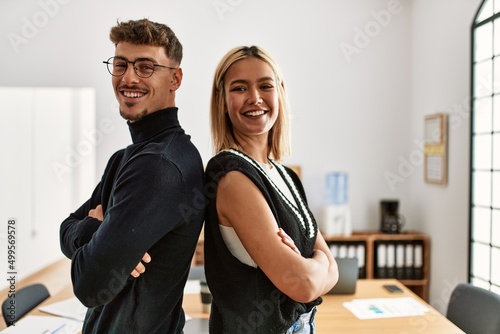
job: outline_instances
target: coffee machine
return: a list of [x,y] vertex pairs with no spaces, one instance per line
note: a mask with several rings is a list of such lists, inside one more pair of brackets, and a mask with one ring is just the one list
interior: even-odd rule
[[391,199],[385,199],[380,201],[381,221],[381,232],[391,234],[395,234],[400,233],[405,223],[405,217],[398,212],[399,208],[399,201]]

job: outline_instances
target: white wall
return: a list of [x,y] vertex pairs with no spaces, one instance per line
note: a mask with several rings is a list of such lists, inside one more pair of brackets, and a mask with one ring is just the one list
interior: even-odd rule
[[[171,25],[185,46],[184,83],[177,97],[181,120],[206,160],[210,158],[208,119],[209,94],[213,71],[222,55],[232,47],[243,44],[260,44],[276,57],[283,70],[289,87],[294,123],[294,154],[287,162],[302,164],[305,183],[313,209],[317,210],[323,204],[324,180],[327,171],[346,170],[350,177],[350,195],[355,228],[376,228],[378,224],[378,200],[383,197],[396,197],[402,200],[402,211],[408,204],[408,184],[398,184],[393,192],[383,176],[385,171],[398,169],[398,158],[409,148],[410,118],[409,102],[410,56],[410,10],[405,0],[398,6],[398,15],[391,15],[382,28],[372,14],[388,8],[388,0],[352,1],[237,1],[233,0],[201,1],[195,6],[191,2],[169,1],[150,1],[139,6],[134,2],[64,0],[30,0],[20,4],[12,0],[4,0],[0,5],[2,19],[1,60],[9,64],[0,80],[0,85],[65,86],[88,86],[97,88],[97,120],[111,120],[117,126],[98,147],[98,173],[102,171],[110,154],[130,141],[127,127],[118,115],[109,76],[101,61],[113,55],[114,48],[108,39],[109,28],[119,19],[148,17]],[[371,26],[375,27],[373,38],[365,39],[357,54],[352,54],[349,63],[340,48],[341,44],[358,45],[358,29],[364,30]],[[226,11],[222,12],[216,5],[226,3]],[[45,12],[54,13],[52,18]]]
[[[424,184],[420,165],[409,172],[403,168],[415,147],[415,140],[421,138],[423,115],[462,102],[468,93],[468,26],[478,0],[456,3],[449,0],[430,1],[422,0],[272,0],[226,0],[192,1],[155,0],[139,3],[135,1],[57,0],[3,0],[0,4],[0,63],[10,65],[1,67],[0,86],[87,86],[96,88],[97,122],[108,121],[115,125],[97,146],[99,176],[110,154],[130,142],[127,126],[118,115],[109,76],[101,61],[113,55],[114,48],[108,39],[109,30],[117,21],[146,17],[171,25],[184,46],[184,81],[177,98],[182,123],[207,162],[212,153],[209,145],[208,110],[212,74],[221,56],[232,47],[244,44],[259,44],[278,60],[287,81],[293,116],[293,154],[285,163],[302,165],[304,183],[312,209],[318,214],[323,204],[325,176],[328,171],[347,171],[349,175],[349,199],[355,229],[379,229],[379,202],[381,198],[399,198],[401,211],[407,218],[407,227],[430,233],[433,240],[433,278],[438,270],[438,244],[447,249],[461,244],[462,250],[446,259],[446,263],[454,263],[454,277],[466,278],[467,192],[467,122],[450,137],[450,181],[448,187],[438,188]],[[445,271],[432,282],[433,292],[439,293],[445,285]],[[450,241],[447,232],[460,226],[457,239]],[[15,35],[26,39],[16,45],[8,39]],[[436,19],[426,26],[426,18]],[[402,175],[395,180],[387,177]],[[441,41],[443,35],[452,37]]]
[[[0,168],[0,208],[2,223],[0,230],[0,249],[5,260],[0,267],[5,275],[7,271],[20,280],[62,257],[59,245],[59,223],[86,199],[93,188],[92,184],[81,180],[95,179],[96,154],[92,136],[88,136],[95,124],[95,91],[91,88],[70,89],[65,88],[0,87],[0,101],[2,101],[0,129],[0,141],[4,143]],[[0,290],[7,285],[7,280],[0,280]]]
[[[452,0],[420,0],[412,2],[412,64],[411,79],[412,85],[411,116],[412,128],[411,137],[417,140],[422,140],[424,115],[440,112],[449,113],[448,172],[448,185],[444,187],[421,183],[421,177],[411,179],[411,215],[419,223],[418,228],[430,234],[432,238],[431,281],[430,301],[432,305],[444,312],[452,289],[457,283],[466,281],[468,277],[468,257],[469,189],[470,81],[470,28],[475,13],[481,1],[477,0],[456,2]],[[416,167],[416,174],[423,175],[423,166]]]

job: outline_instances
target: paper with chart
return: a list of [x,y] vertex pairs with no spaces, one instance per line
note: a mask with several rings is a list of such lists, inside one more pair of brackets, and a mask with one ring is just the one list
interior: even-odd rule
[[393,317],[418,316],[424,315],[429,309],[411,297],[400,297],[396,298],[383,298],[361,299],[355,299],[349,302],[343,303],[343,306],[353,313],[357,318],[362,319],[390,318]]
[[3,334],[50,334],[54,333],[61,334],[79,334],[82,328],[82,322],[62,317],[46,316],[39,316],[29,315],[16,322],[15,326],[10,326],[0,332]]
[[48,313],[55,315],[77,320],[83,322],[84,320],[87,309],[76,297],[72,297],[64,300],[40,307],[39,310],[43,312]]

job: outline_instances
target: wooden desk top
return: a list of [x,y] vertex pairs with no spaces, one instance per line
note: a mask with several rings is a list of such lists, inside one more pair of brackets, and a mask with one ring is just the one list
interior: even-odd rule
[[[318,334],[327,333],[378,334],[409,334],[418,333],[447,334],[464,333],[444,316],[395,279],[360,279],[357,283],[356,293],[353,295],[331,295],[323,296],[323,303],[318,306],[318,311],[315,318],[316,326]],[[411,297],[418,301],[430,310],[423,316],[419,316],[360,320],[346,308],[342,304],[354,299],[371,298],[396,298],[399,297]],[[396,285],[402,289],[404,293],[390,293],[383,288],[383,284],[392,284]]]
[[[315,320],[318,334],[345,333],[362,334],[414,334],[418,333],[447,334],[464,333],[439,312],[426,303],[398,281],[393,279],[359,279],[357,285],[356,295],[329,295],[323,297],[323,303],[319,305]],[[405,297],[412,297],[430,309],[424,316],[361,320],[357,318],[341,304],[357,298],[376,298]],[[208,318],[208,313],[202,313],[201,300],[199,294],[185,294],[183,306],[186,314],[194,318]],[[71,284],[60,292],[46,300],[42,305],[50,304],[73,296]],[[385,284],[395,284],[402,289],[404,293],[391,294],[381,286]],[[29,314],[35,315],[48,315],[36,309]],[[5,328],[5,323],[1,328]]]

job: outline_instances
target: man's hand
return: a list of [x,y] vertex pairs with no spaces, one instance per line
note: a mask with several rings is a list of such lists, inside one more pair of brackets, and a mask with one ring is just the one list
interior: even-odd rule
[[[148,263],[152,260],[151,259],[150,255],[146,252],[142,259],[134,269],[131,273],[131,277],[132,276],[136,278],[138,277],[143,273],[144,273],[146,268],[145,267],[143,263]],[[103,219],[102,205],[98,205],[95,209],[91,209],[88,214],[88,216],[97,219],[101,221],[103,221],[104,217]]]
[[103,221],[104,217],[103,219],[102,205],[99,204],[95,209],[91,209],[88,214],[88,216],[99,220],[102,221]]
[[132,276],[135,278],[139,277],[142,273],[144,273],[146,268],[142,262],[147,263],[148,263],[152,260],[151,259],[150,255],[146,252],[142,259],[131,273],[131,277]]

